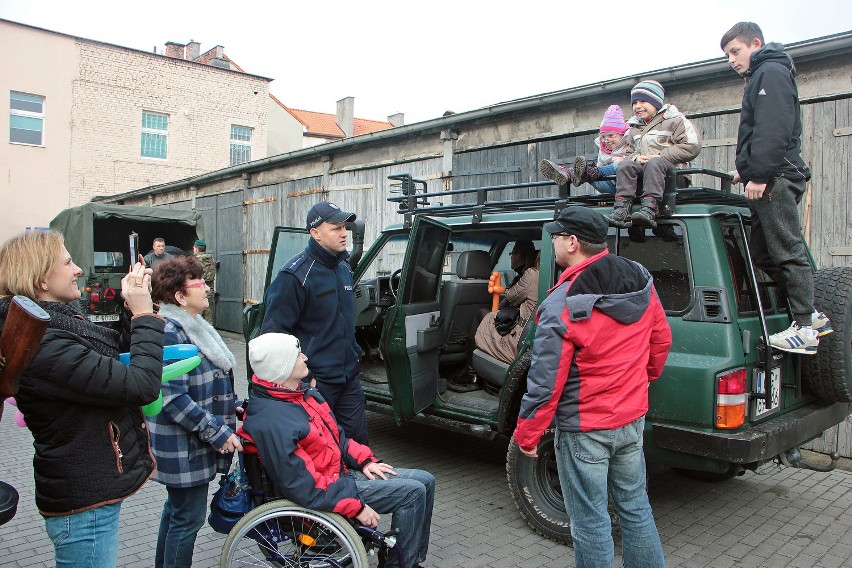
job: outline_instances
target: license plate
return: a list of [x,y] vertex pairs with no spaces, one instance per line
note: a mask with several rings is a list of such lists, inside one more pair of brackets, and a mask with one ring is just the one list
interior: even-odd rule
[[[769,400],[755,399],[754,417],[758,418],[764,415],[769,414],[777,410],[780,406],[781,374],[780,366],[770,370],[770,393]],[[755,375],[754,393],[764,393],[764,382],[765,372],[761,370],[756,370]]]
[[115,322],[119,321],[119,314],[111,314],[101,315],[93,314],[86,317],[91,322],[97,323],[104,322]]

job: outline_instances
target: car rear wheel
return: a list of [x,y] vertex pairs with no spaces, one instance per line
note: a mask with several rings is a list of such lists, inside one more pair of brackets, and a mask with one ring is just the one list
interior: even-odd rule
[[852,402],[852,267],[831,267],[818,271],[814,280],[815,305],[817,310],[823,311],[831,320],[833,333],[821,337],[817,354],[802,357],[802,378],[804,386],[821,401],[826,403],[845,402]]

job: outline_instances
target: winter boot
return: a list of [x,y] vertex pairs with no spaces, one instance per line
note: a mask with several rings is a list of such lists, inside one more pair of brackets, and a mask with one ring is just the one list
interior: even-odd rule
[[623,228],[631,226],[632,222],[630,214],[630,210],[633,199],[621,197],[616,197],[614,201],[613,210],[611,214],[607,218],[608,224],[612,226]]
[[574,160],[574,164],[571,170],[571,183],[577,186],[582,185],[588,181],[590,181],[587,172],[588,172],[589,164],[583,156],[577,156]]
[[656,198],[648,196],[643,196],[641,200],[639,211],[632,214],[631,217],[633,223],[649,228],[656,228],[659,215],[660,203]]
[[571,173],[569,168],[565,166],[559,165],[549,160],[543,159],[540,163],[540,168],[542,175],[560,185],[567,185],[571,179]]

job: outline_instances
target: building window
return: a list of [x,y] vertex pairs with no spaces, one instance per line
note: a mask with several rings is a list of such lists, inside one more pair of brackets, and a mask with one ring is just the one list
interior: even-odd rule
[[141,152],[141,156],[146,157],[163,159],[167,159],[168,133],[168,115],[148,112],[143,112],[142,117]]
[[230,165],[237,165],[251,161],[251,146],[252,128],[235,125],[231,125],[230,146]]
[[34,145],[43,145],[44,111],[44,97],[11,91],[10,96],[10,142],[15,143]]

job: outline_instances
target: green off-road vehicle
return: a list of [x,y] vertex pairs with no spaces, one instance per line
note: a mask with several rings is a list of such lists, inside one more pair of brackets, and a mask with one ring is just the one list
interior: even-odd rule
[[[831,318],[835,332],[822,338],[817,355],[804,357],[766,348],[761,338],[790,326],[787,302],[778,287],[752,265],[748,243],[750,215],[743,196],[731,193],[729,175],[703,170],[684,170],[717,187],[676,188],[676,179],[669,180],[662,218],[656,230],[609,229],[609,252],[640,262],[650,271],[673,333],[673,344],[662,377],[650,385],[650,406],[646,421],[645,452],[649,461],[707,478],[724,479],[773,460],[789,465],[819,469],[803,460],[798,447],[843,421],[852,411],[852,336],[852,268],[827,268],[816,273],[816,305]],[[393,414],[399,424],[411,419],[486,438],[510,437],[515,426],[531,360],[536,318],[530,318],[520,339],[517,358],[509,366],[476,349],[471,330],[480,311],[493,309],[488,279],[493,271],[503,272],[503,283],[511,280],[509,253],[515,240],[531,239],[540,253],[540,301],[558,277],[550,237],[542,228],[567,204],[582,204],[609,213],[612,196],[569,197],[568,188],[539,183],[425,193],[426,184],[405,175],[393,177],[402,184],[401,193],[389,199],[398,203],[403,222],[386,228],[356,263],[354,294],[357,338],[364,351],[361,367],[363,387],[371,410]],[[542,439],[536,459],[526,458],[511,441],[507,457],[508,480],[518,509],[536,531],[557,541],[570,542],[569,522],[560,493],[551,428]],[[284,262],[305,247],[304,229],[277,228],[273,239],[266,286]],[[263,314],[263,304],[246,308],[246,339],[256,336]],[[455,385],[470,384],[472,374],[481,388],[467,392]],[[527,198],[492,198],[520,194]]]
[[117,329],[121,327],[124,314],[120,282],[130,269],[130,234],[136,234],[140,254],[148,253],[155,238],[163,237],[167,244],[167,251],[173,254],[191,253],[194,240],[203,237],[203,224],[201,214],[195,211],[133,206],[89,203],[61,211],[48,225],[63,235],[66,247],[75,263],[83,270],[80,288],[82,293],[80,308],[89,321]]

